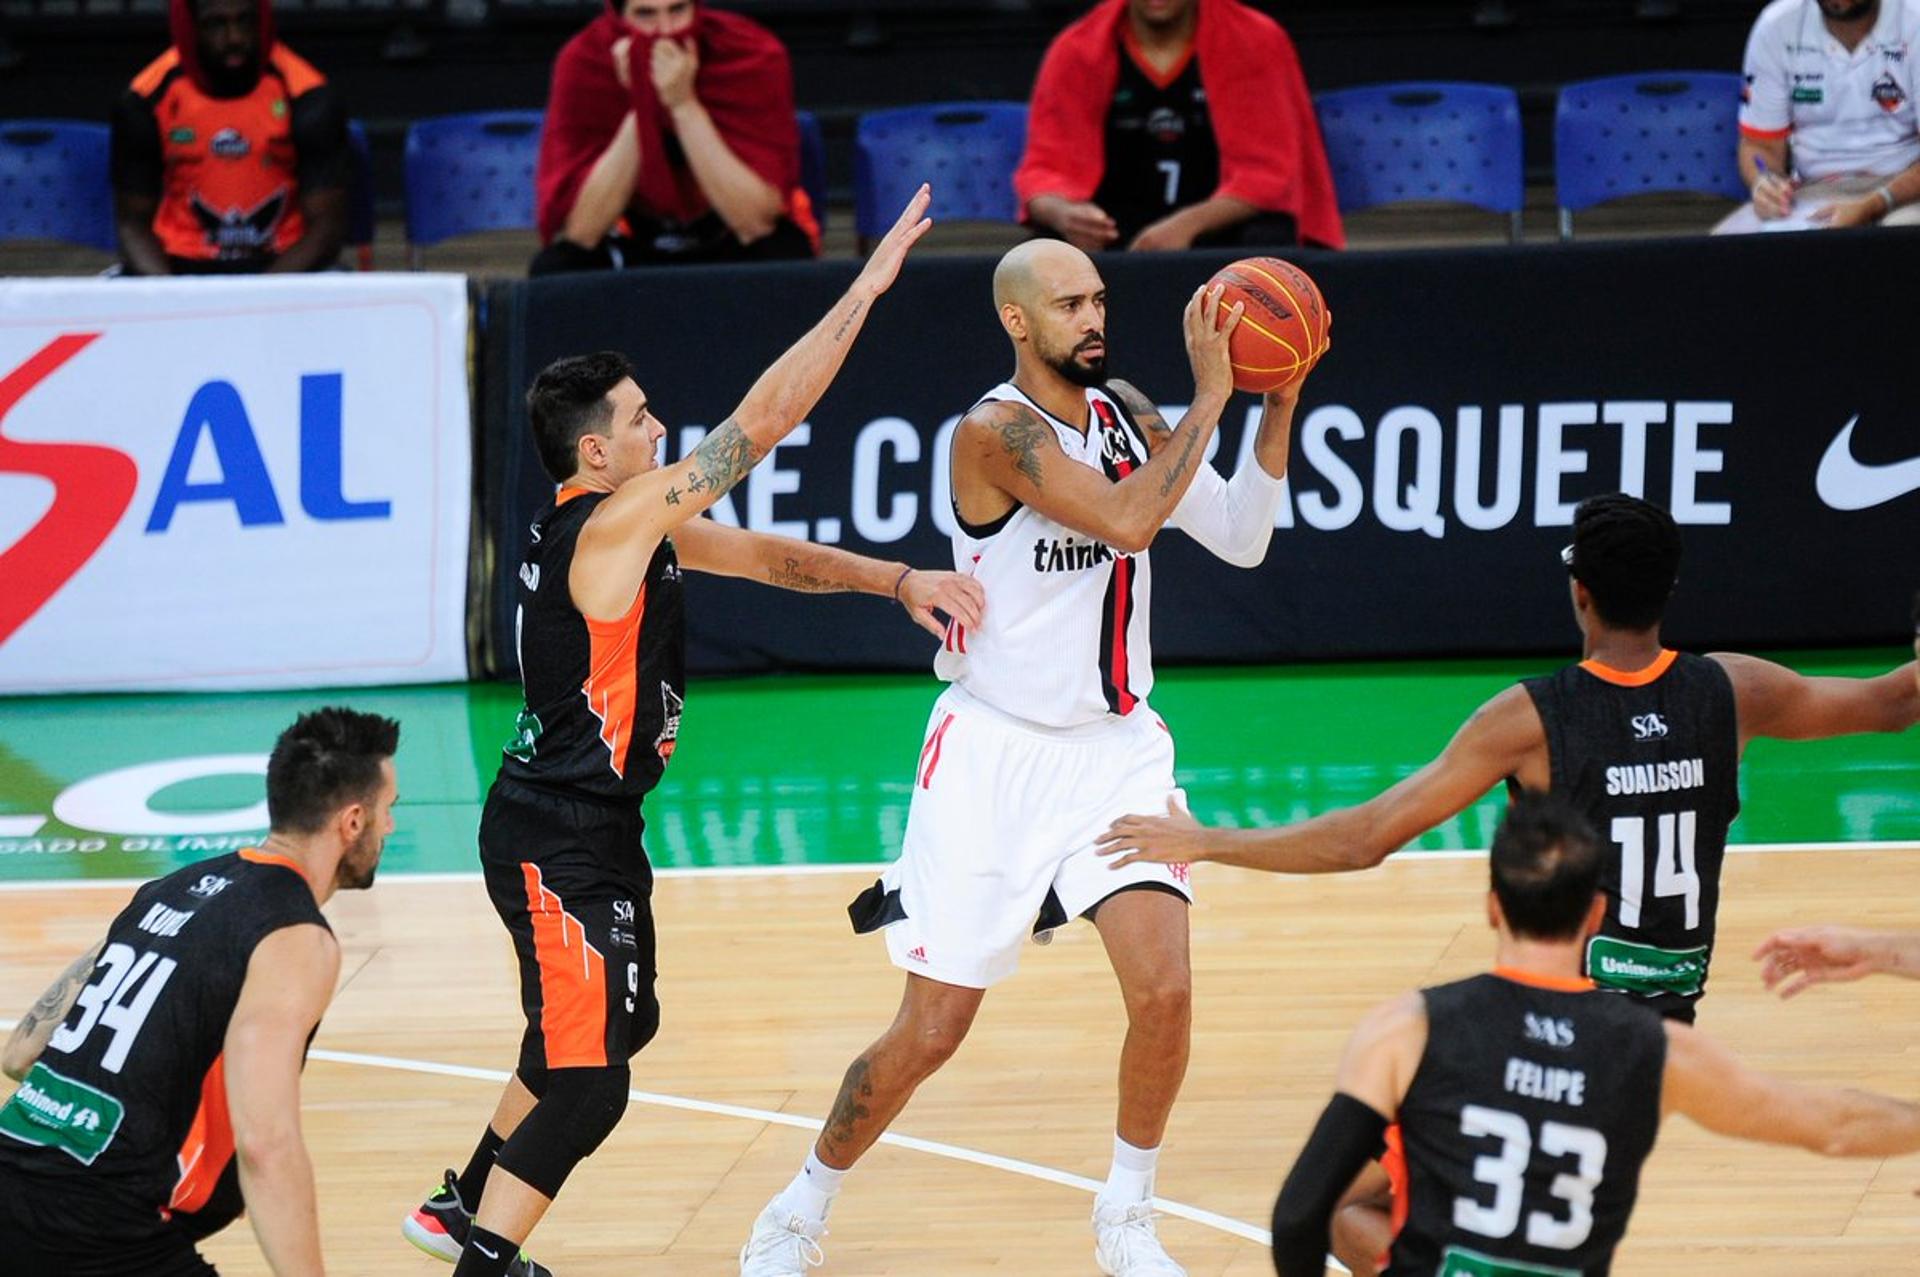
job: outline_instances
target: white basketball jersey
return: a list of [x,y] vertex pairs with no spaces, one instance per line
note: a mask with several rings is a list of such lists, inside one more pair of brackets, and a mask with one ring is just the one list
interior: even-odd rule
[[[969,527],[956,514],[953,547],[956,570],[976,576],[986,591],[984,622],[978,629],[951,623],[935,662],[935,674],[1005,714],[1049,727],[1073,727],[1131,713],[1149,694],[1153,681],[1149,642],[1151,578],[1148,554],[1124,555],[1021,504],[990,525]],[[1049,414],[1008,382],[989,391],[980,402],[1012,400],[1030,406],[1053,430],[1065,457],[1118,481],[1147,461],[1145,437],[1118,404],[1102,391],[1088,388],[1089,419],[1086,434]]]

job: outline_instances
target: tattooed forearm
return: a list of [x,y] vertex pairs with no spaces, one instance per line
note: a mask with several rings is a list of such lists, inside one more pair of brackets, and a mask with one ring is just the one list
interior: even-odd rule
[[104,942],[95,945],[66,968],[22,1017],[6,1043],[2,1065],[6,1074],[16,1080],[22,1080],[44,1048],[46,1041],[71,1008],[79,990],[90,977],[103,946]]
[[777,587],[800,592],[817,593],[828,593],[858,591],[861,587],[851,582],[816,575],[802,566],[797,557],[787,557],[781,567],[768,568],[767,581]]
[[1173,490],[1188,477],[1201,434],[1197,427],[1174,432],[1176,439],[1184,435],[1184,440],[1177,455],[1170,455],[1170,464],[1162,480],[1159,495],[1164,498],[1172,494]]
[[[716,498],[731,489],[765,454],[766,450],[754,442],[731,417],[703,439],[693,453],[687,490],[694,493],[711,492]],[[671,488],[667,499],[670,504],[678,504],[679,493]]]
[[1017,410],[1004,415],[996,425],[1003,449],[1012,458],[1016,470],[1037,487],[1042,484],[1042,469],[1038,454],[1039,447],[1050,438],[1050,431],[1032,412]]
[[1148,437],[1151,452],[1156,451],[1174,434],[1156,405],[1141,391],[1127,381],[1115,380],[1108,383],[1108,389],[1122,404]]
[[850,1143],[855,1137],[855,1126],[872,1115],[866,1102],[874,1096],[870,1078],[871,1064],[864,1055],[856,1059],[848,1068],[838,1095],[822,1130],[822,1142],[831,1152]]
[[834,333],[834,338],[836,342],[842,341],[863,310],[866,304],[864,300],[856,300],[852,308],[844,318]]

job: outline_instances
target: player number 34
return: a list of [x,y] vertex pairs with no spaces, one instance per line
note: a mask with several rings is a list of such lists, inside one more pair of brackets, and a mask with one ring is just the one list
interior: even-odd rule
[[74,1009],[80,1019],[57,1029],[48,1040],[49,1049],[63,1053],[73,1053],[98,1026],[114,1034],[101,1057],[101,1068],[118,1074],[159,995],[178,964],[151,952],[139,953],[124,943],[108,944],[98,960],[99,977],[77,995]]
[[[1456,1227],[1493,1239],[1508,1239],[1520,1225],[1526,1174],[1536,1145],[1527,1120],[1516,1113],[1468,1104],[1461,1109],[1460,1132],[1469,1137],[1495,1137],[1501,1142],[1497,1153],[1476,1157],[1473,1167],[1475,1180],[1494,1188],[1491,1206],[1465,1196],[1454,1199],[1453,1220]],[[1525,1220],[1525,1240],[1531,1246],[1572,1251],[1587,1240],[1592,1230],[1594,1190],[1602,1178],[1607,1154],[1605,1135],[1592,1129],[1548,1121],[1541,1125],[1537,1148],[1549,1158],[1573,1157],[1575,1170],[1554,1175],[1549,1192],[1569,1207],[1563,1220],[1543,1211],[1530,1211]]]

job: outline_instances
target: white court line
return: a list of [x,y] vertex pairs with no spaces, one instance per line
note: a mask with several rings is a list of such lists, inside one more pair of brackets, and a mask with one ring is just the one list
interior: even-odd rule
[[[655,868],[655,879],[799,876],[818,876],[844,874],[881,874],[891,863],[878,861],[818,864],[792,864]],[[1863,840],[1728,844],[1727,853],[1762,854],[1809,852],[1920,852],[1920,842]],[[92,887],[130,890],[144,884],[149,878],[69,878],[0,882],[0,893],[75,889]],[[483,880],[479,871],[410,872],[392,869],[381,876],[379,882],[440,883],[469,883]],[[1483,849],[1404,849],[1392,855],[1391,863],[1485,858],[1489,851]]]
[[[883,1133],[878,1142],[1093,1193],[1103,1188],[1103,1182],[1012,1158],[911,1136]],[[379,1055],[316,1048],[309,1051],[307,1059],[395,1071],[504,1083],[512,1076],[507,1071]],[[753,1121],[817,1132],[825,1125],[822,1120],[768,1110],[632,1089],[628,1094],[631,1103]],[[1156,1197],[1153,1204],[1165,1213],[1269,1247],[1271,1232],[1217,1213]],[[0,1030],[11,1031],[18,1021],[0,1018]]]

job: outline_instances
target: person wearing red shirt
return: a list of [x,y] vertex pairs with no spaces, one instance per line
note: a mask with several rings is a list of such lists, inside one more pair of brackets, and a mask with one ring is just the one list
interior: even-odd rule
[[544,247],[529,268],[534,275],[677,261],[749,261],[812,256],[818,252],[819,228],[799,179],[799,142],[788,53],[773,35],[749,19],[688,0],[609,0],[605,11],[564,46],[556,61],[537,168],[537,223]]
[[1103,0],[1057,37],[1044,58],[1032,95],[1027,148],[1013,180],[1022,218],[1037,230],[1063,238],[1083,249],[1175,250],[1199,246],[1288,245],[1345,246],[1331,176],[1312,103],[1291,40],[1275,21],[1236,0]]

